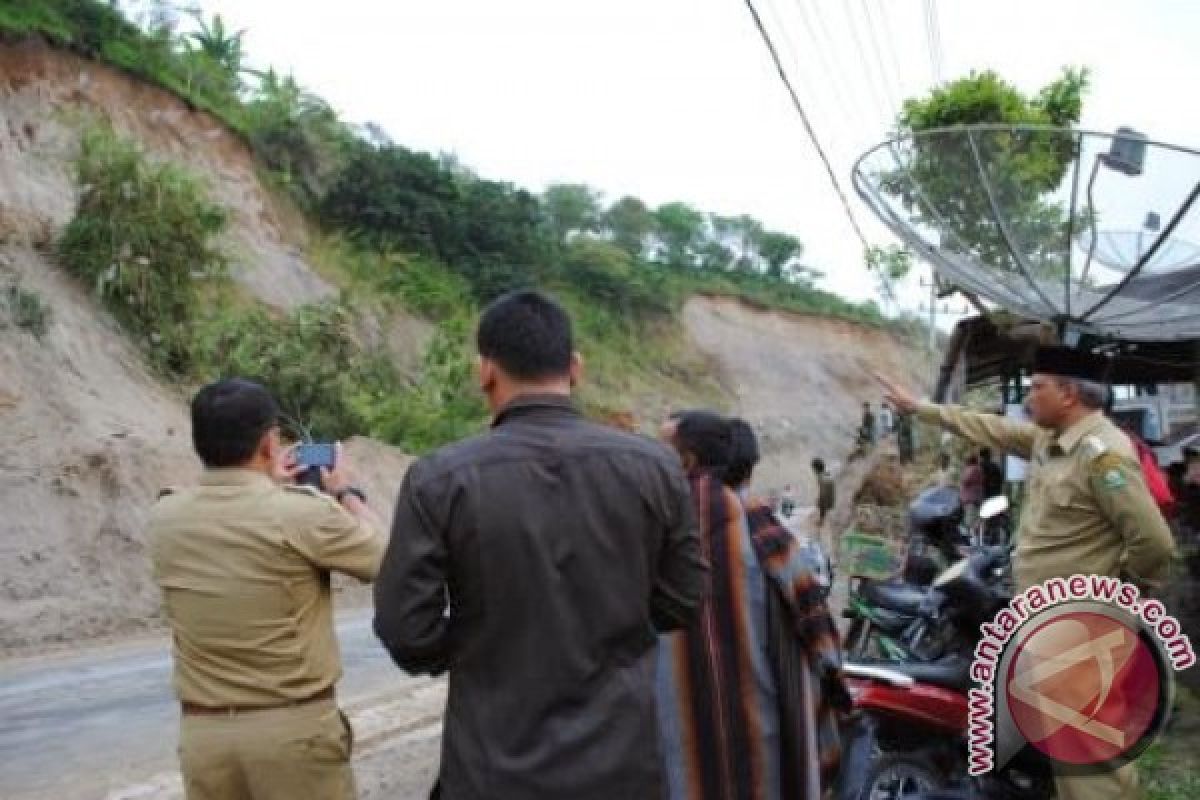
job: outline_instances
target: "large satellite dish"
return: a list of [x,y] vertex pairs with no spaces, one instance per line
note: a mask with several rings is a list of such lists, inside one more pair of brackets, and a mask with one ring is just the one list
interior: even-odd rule
[[1054,324],[1062,334],[1074,332],[1135,341],[1157,341],[1200,338],[1200,188],[1200,151],[1151,141],[1128,129],[1109,134],[1039,126],[978,125],[932,130],[895,138],[868,150],[856,163],[852,178],[857,192],[887,226],[929,261],[952,284],[1014,312]]

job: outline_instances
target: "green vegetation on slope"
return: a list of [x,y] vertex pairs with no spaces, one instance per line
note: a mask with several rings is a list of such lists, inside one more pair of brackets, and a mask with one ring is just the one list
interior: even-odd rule
[[226,260],[212,243],[212,237],[225,227],[225,211],[209,201],[199,180],[172,164],[149,163],[131,143],[119,139],[105,128],[95,128],[85,131],[77,164],[77,177],[81,190],[77,211],[58,244],[61,257],[105,302],[118,319],[141,337],[153,364],[181,374],[191,369],[193,324],[206,280],[215,286],[225,274]]
[[483,179],[448,157],[434,157],[391,143],[377,128],[356,129],[339,120],[323,101],[300,88],[291,77],[245,69],[241,33],[228,30],[219,18],[199,19],[199,31],[177,33],[178,18],[164,5],[144,29],[126,19],[119,10],[98,0],[11,0],[0,7],[0,37],[37,36],[135,74],[214,114],[247,140],[266,169],[330,229],[344,231],[381,252],[403,252],[432,258],[465,278],[477,300],[486,300],[505,290],[526,285],[558,285],[624,312],[665,314],[677,308],[682,296],[696,290],[732,293],[772,307],[835,315],[876,325],[885,323],[875,307],[852,304],[811,286],[818,273],[802,265],[803,243],[789,234],[771,231],[751,217],[708,214],[676,201],[651,209],[635,197],[622,197],[605,206],[599,191],[577,184],[559,184],[538,195],[507,183]]
[[[678,201],[653,208],[628,195],[606,204],[599,192],[580,184],[555,184],[540,194],[474,174],[451,157],[421,154],[393,143],[376,128],[353,129],[289,77],[244,69],[241,32],[229,31],[219,18],[198,19],[199,30],[180,34],[168,8],[142,28],[98,0],[13,0],[0,8],[0,38],[39,36],[157,84],[221,119],[249,143],[274,184],[282,186],[323,227],[309,257],[345,291],[338,301],[282,315],[254,306],[231,285],[217,241],[226,215],[208,199],[202,182],[173,165],[154,163],[106,129],[86,133],[78,165],[82,203],[58,245],[63,262],[96,292],[161,371],[189,383],[224,374],[256,375],[273,388],[291,412],[323,437],[365,432],[419,452],[478,428],[485,416],[473,384],[472,324],[482,304],[512,288],[538,286],[555,293],[573,310],[590,373],[583,403],[596,413],[628,410],[640,401],[669,392],[683,400],[719,401],[721,392],[701,358],[687,352],[677,313],[688,296],[700,292],[737,296],[762,307],[841,317],[873,325],[887,324],[874,304],[856,305],[812,286],[818,273],[802,264],[803,244],[790,234],[768,230],[753,217],[707,214]],[[384,353],[362,345],[356,322],[366,309],[379,316],[409,310],[433,322],[434,333],[416,374],[401,374]]]

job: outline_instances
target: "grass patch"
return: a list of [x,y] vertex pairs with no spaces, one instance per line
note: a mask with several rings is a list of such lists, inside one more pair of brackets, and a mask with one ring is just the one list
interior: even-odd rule
[[379,251],[357,243],[339,234],[334,233],[316,237],[308,249],[309,260],[317,271],[332,282],[348,290],[356,299],[379,302],[385,306],[392,301],[432,321],[447,319],[476,307],[469,286],[461,276],[429,257],[395,251]]
[[1194,800],[1200,796],[1200,762],[1195,755],[1200,748],[1200,695],[1193,689],[1179,686],[1173,718],[1166,732],[1137,761],[1139,780],[1147,800]]

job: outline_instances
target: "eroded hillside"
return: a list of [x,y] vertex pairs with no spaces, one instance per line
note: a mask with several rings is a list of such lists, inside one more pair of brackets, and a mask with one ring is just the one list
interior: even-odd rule
[[[0,649],[7,653],[157,627],[161,621],[146,559],[145,514],[161,487],[189,482],[196,474],[186,417],[187,386],[170,382],[147,366],[142,354],[86,287],[56,262],[53,245],[72,216],[78,194],[73,165],[83,129],[99,118],[154,157],[180,164],[206,179],[213,200],[230,213],[222,244],[231,257],[230,274],[252,301],[285,310],[334,295],[340,288],[338,271],[315,270],[309,257],[311,233],[304,218],[265,184],[246,145],[211,117],[116,70],[34,42],[0,45],[0,288],[19,286],[47,312],[45,330],[39,335],[19,323],[12,308],[0,309],[0,497],[5,513],[0,520]],[[807,491],[808,460],[817,453],[837,462],[847,451],[861,400],[876,397],[869,372],[910,361],[906,348],[879,329],[822,317],[759,310],[730,298],[698,296],[686,303],[681,320],[660,323],[652,336],[658,363],[624,370],[618,351],[598,366],[603,385],[591,395],[602,407],[627,409],[648,432],[666,410],[703,404],[740,412],[763,432],[765,456],[763,485],[794,484]],[[430,339],[431,322],[395,309],[384,317],[362,313],[359,336],[376,339],[396,361],[418,364]],[[409,459],[394,447],[359,439],[351,448],[374,496],[389,504]]]

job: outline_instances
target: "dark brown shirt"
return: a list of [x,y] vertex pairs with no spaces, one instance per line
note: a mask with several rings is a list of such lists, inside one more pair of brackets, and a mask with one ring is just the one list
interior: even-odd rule
[[390,543],[376,585],[376,631],[398,665],[411,672],[450,672],[440,780],[444,799],[561,797],[582,800],[658,797],[661,787],[654,686],[655,633],[685,625],[706,589],[706,566],[701,556],[688,485],[677,456],[660,443],[585,421],[565,396],[534,395],[518,398],[499,414],[490,433],[442,449],[412,465],[401,489]]

